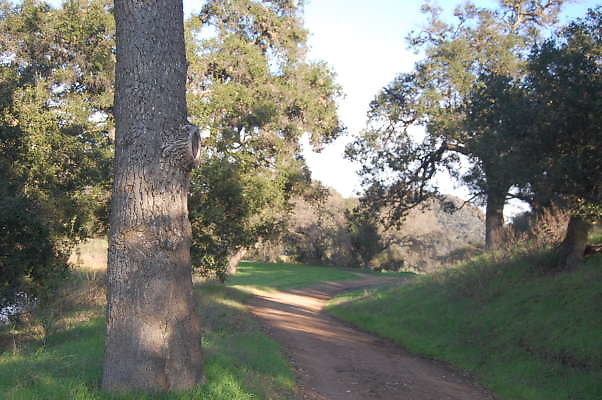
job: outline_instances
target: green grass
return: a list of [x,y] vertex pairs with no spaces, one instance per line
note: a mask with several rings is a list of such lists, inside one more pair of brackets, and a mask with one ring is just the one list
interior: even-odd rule
[[263,290],[277,289],[282,290],[304,287],[324,281],[338,281],[348,279],[357,278],[357,276],[350,272],[342,269],[320,266],[314,266],[298,264],[272,264],[249,262],[243,262],[239,265],[237,274],[228,279],[227,286],[243,287],[252,287]]
[[527,256],[517,256],[500,261],[490,256],[483,256],[447,272],[421,277],[399,287],[381,290],[358,291],[341,295],[331,301],[328,309],[340,318],[392,340],[418,354],[445,361],[472,374],[483,384],[498,394],[501,399],[520,400],[602,399],[602,283],[602,256],[592,257],[580,271],[545,275],[537,266],[546,261],[546,253]]
[[124,396],[110,396],[99,390],[104,344],[104,318],[100,317],[102,310],[98,310],[90,319],[80,323],[73,329],[61,332],[51,337],[45,348],[35,344],[17,354],[5,354],[0,357],[0,398],[7,399],[147,399],[250,399],[266,398],[289,399],[295,398],[295,381],[286,359],[276,342],[264,334],[260,326],[246,311],[243,302],[247,295],[234,289],[212,284],[198,289],[204,328],[203,337],[204,367],[207,383],[196,390],[178,394],[146,396],[141,394],[132,394]]
[[278,343],[267,335],[254,317],[248,313],[244,303],[254,289],[284,289],[310,285],[326,280],[339,280],[355,277],[351,273],[332,268],[312,266],[247,263],[241,265],[239,274],[225,285],[214,283],[202,284],[197,290],[203,326],[202,342],[206,383],[197,389],[185,393],[162,395],[131,394],[123,396],[111,396],[102,392],[99,387],[101,378],[105,327],[102,307],[92,307],[71,313],[68,318],[71,322],[49,338],[45,347],[38,341],[30,342],[15,354],[8,351],[0,355],[0,399],[5,400],[41,399],[45,400],[82,399],[88,400],[97,399],[202,399],[221,400],[294,399],[297,391],[292,370]]

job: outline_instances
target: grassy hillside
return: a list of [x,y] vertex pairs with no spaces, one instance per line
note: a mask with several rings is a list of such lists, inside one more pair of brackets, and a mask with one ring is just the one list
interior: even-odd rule
[[490,255],[480,257],[451,270],[422,277],[402,286],[390,289],[349,293],[333,299],[329,309],[337,316],[365,329],[391,339],[415,353],[445,361],[470,373],[505,400],[602,399],[602,256],[592,257],[580,271],[555,274],[544,273],[541,268],[549,256],[545,251],[536,254],[507,256],[500,260]]
[[[293,373],[278,344],[265,334],[258,322],[247,311],[244,304],[249,292],[258,289],[282,289],[309,285],[324,280],[338,280],[354,277],[350,273],[332,268],[307,266],[243,263],[237,276],[226,286],[214,283],[200,285],[197,290],[203,324],[203,350],[207,383],[195,391],[166,396],[131,395],[123,397],[108,396],[98,389],[101,377],[104,340],[104,308],[102,304],[81,301],[69,312],[56,317],[55,328],[44,345],[40,333],[40,325],[33,321],[11,332],[5,327],[0,333],[7,343],[11,333],[19,335],[20,345],[15,353],[8,344],[1,348],[0,361],[0,398],[4,400],[39,399],[205,399],[220,400],[267,399],[295,399],[296,388]],[[94,273],[83,274],[89,286],[94,286],[103,279],[96,269]]]

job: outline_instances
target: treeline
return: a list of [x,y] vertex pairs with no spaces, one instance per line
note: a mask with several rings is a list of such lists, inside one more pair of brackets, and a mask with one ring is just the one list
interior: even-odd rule
[[[377,225],[401,222],[410,210],[440,195],[432,179],[438,170],[447,170],[471,187],[475,201],[486,204],[486,244],[495,249],[503,243],[503,206],[511,196],[528,201],[538,214],[555,203],[573,213],[558,266],[578,264],[591,223],[602,215],[600,207],[602,165],[599,161],[601,137],[601,8],[596,9],[565,27],[558,27],[558,14],[564,1],[504,0],[494,11],[468,4],[455,10],[456,24],[442,19],[440,9],[424,6],[430,20],[425,28],[410,35],[408,46],[424,55],[411,72],[400,75],[376,96],[370,107],[368,127],[347,150],[347,157],[360,163],[366,192],[348,216],[319,215],[318,225],[330,220],[333,231],[318,230],[304,236],[304,246],[290,228],[296,198],[314,204],[322,196],[311,182],[309,171],[301,153],[300,138],[305,133],[316,150],[345,132],[337,116],[336,100],[343,94],[326,64],[306,60],[308,33],[302,25],[303,3],[243,0],[209,1],[185,23],[188,68],[187,97],[190,122],[204,129],[201,166],[193,172],[188,209],[193,229],[192,264],[223,279],[229,266],[255,244],[284,243],[301,258],[367,265],[382,248],[382,235]],[[0,303],[9,301],[20,291],[42,297],[67,272],[67,257],[76,242],[107,231],[115,134],[113,113],[115,50],[115,28],[112,5],[109,0],[69,0],[57,9],[40,0],[0,1]],[[425,138],[416,142],[410,127],[423,126]],[[468,172],[459,167],[462,159],[472,161]],[[555,33],[547,40],[541,37],[552,29]],[[347,247],[331,246],[337,239]]]
[[[292,209],[288,212],[286,229],[281,235],[255,243],[252,247],[245,249],[244,257],[255,260],[294,262],[313,264],[369,268],[374,270],[409,271],[424,273],[447,267],[482,251],[484,246],[484,215],[480,209],[451,196],[427,201],[419,208],[410,211],[403,222],[397,226],[389,227],[378,218],[356,212],[359,202],[356,198],[345,199],[334,190],[321,187],[318,183],[314,183],[314,196],[292,198]],[[450,208],[455,208],[455,212],[449,212]]]
[[[67,257],[76,242],[107,231],[115,134],[113,112],[115,52],[115,26],[111,0],[69,0],[57,9],[40,0],[27,0],[18,3],[0,0],[0,147],[0,271],[0,303],[11,303],[17,293],[26,292],[39,298],[51,292],[53,287],[67,271]],[[189,213],[193,229],[193,265],[224,277],[231,255],[261,239],[281,233],[291,197],[303,194],[311,184],[309,171],[301,155],[300,136],[307,133],[315,149],[337,137],[344,130],[336,114],[336,101],[342,91],[334,82],[334,73],[323,63],[306,61],[307,32],[302,26],[300,2],[207,1],[200,12],[185,22],[188,68],[187,97],[190,121],[206,131],[202,143],[203,161],[192,177]]]
[[[368,127],[347,149],[347,156],[362,165],[361,173],[366,191],[361,200],[362,210],[371,214],[383,209],[393,210],[388,221],[400,221],[410,209],[440,194],[433,178],[438,171],[445,170],[468,186],[475,201],[486,206],[486,246],[490,249],[503,248],[505,240],[503,213],[507,199],[516,198],[529,202],[536,217],[554,205],[570,212],[571,217],[566,237],[558,250],[557,268],[573,268],[582,261],[589,230],[601,216],[602,168],[600,161],[602,138],[602,30],[602,8],[589,10],[586,15],[561,28],[557,18],[565,1],[502,1],[497,9],[482,8],[469,3],[454,9],[455,23],[442,18],[442,9],[427,5],[422,8],[429,18],[424,29],[409,34],[408,45],[423,56],[411,72],[401,74],[378,94],[370,105]],[[470,161],[470,169],[461,168],[464,160]],[[422,127],[425,136],[418,133],[415,127]],[[545,40],[544,35],[551,30],[552,35]]]

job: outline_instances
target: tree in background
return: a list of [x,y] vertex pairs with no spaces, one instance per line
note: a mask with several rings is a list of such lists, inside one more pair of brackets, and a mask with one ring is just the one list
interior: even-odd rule
[[585,17],[570,24],[555,36],[535,47],[529,59],[526,91],[531,105],[530,110],[532,121],[528,135],[523,142],[523,170],[529,172],[523,190],[542,203],[555,202],[570,210],[572,214],[565,239],[559,248],[558,268],[574,268],[582,262],[592,221],[600,220],[602,216],[602,165],[600,161],[602,132],[602,7],[589,11]]
[[0,60],[0,189],[1,194],[0,233],[3,249],[0,253],[0,305],[22,291],[41,299],[52,294],[52,287],[66,271],[66,261],[73,243],[95,233],[100,226],[106,205],[112,147],[109,136],[112,126],[110,113],[114,60],[112,51],[114,23],[106,0],[66,2],[62,9],[53,9],[41,1],[29,0],[15,4],[0,0],[0,46],[3,50]]
[[[525,75],[524,63],[531,45],[539,40],[541,31],[554,25],[563,1],[509,0],[500,2],[500,8],[493,10],[481,8],[469,3],[457,8],[454,13],[458,23],[448,24],[441,17],[441,9],[425,5],[423,9],[429,16],[428,25],[421,31],[409,36],[409,46],[425,55],[415,66],[414,71],[400,75],[378,94],[370,106],[368,127],[347,150],[347,157],[363,164],[360,171],[366,191],[362,200],[363,207],[370,209],[387,209],[393,221],[401,219],[408,210],[439,194],[433,178],[438,171],[444,170],[468,184],[473,194],[473,199],[482,199],[486,204],[486,247],[495,248],[502,244],[503,210],[508,192],[514,182],[513,161],[516,157],[511,138],[506,137],[515,127],[497,123],[483,114],[472,120],[470,114],[471,94],[493,82],[492,78],[519,79]],[[460,169],[462,156],[471,161],[472,167],[465,173]],[[412,134],[412,127],[424,127],[424,139],[418,140],[420,133]],[[499,84],[496,90],[504,90]]]
[[347,227],[349,234],[352,253],[360,266],[365,268],[376,267],[370,264],[374,257],[384,250],[386,247],[379,231],[378,220],[370,214],[360,213],[349,211],[346,213],[347,223]]
[[150,4],[133,0],[118,0],[115,4],[117,55],[114,114],[116,123],[116,154],[109,234],[107,331],[102,385],[107,390],[116,392],[137,390],[152,391],[184,390],[201,383],[200,324],[193,293],[190,256],[191,232],[187,203],[191,170],[199,158],[199,130],[187,122],[186,87],[187,67],[184,34],[182,1],[158,0]]
[[209,127],[210,136],[204,140],[205,160],[193,176],[190,205],[193,228],[193,256],[195,265],[213,269],[223,278],[233,256],[262,239],[267,240],[281,233],[293,196],[300,195],[311,183],[309,171],[301,155],[300,138],[306,133],[316,149],[338,136],[343,131],[336,113],[336,100],[342,93],[334,81],[334,75],[324,64],[307,62],[305,58],[307,33],[302,24],[303,1],[275,1],[230,0],[207,2],[198,16],[187,22],[188,58],[190,63],[188,100],[192,119],[197,125]]
[[353,267],[358,266],[352,250],[347,227],[346,211],[354,206],[355,200],[344,198],[333,189],[329,189],[318,182],[313,182],[310,188],[302,195],[293,197],[293,207],[287,218],[286,231],[279,239],[280,248],[279,255],[284,255],[290,260],[305,263]]

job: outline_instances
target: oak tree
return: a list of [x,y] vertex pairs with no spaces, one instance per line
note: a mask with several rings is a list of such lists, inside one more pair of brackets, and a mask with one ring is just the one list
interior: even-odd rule
[[300,140],[303,134],[308,134],[314,147],[319,147],[343,133],[337,114],[336,100],[342,93],[334,81],[334,74],[324,63],[307,61],[307,32],[302,22],[303,1],[287,1],[227,0],[206,2],[199,15],[191,18],[187,25],[188,58],[190,63],[188,100],[192,119],[197,124],[209,127],[209,136],[204,140],[205,160],[193,176],[190,206],[193,225],[193,259],[196,266],[215,271],[223,278],[227,268],[234,272],[233,264],[246,248],[261,240],[267,240],[282,233],[290,207],[290,199],[310,186],[310,175],[302,155]]
[[157,391],[185,389],[201,383],[200,325],[192,287],[190,254],[191,228],[188,218],[187,202],[190,173],[199,157],[199,129],[187,122],[186,85],[187,68],[185,51],[182,1],[162,0],[143,2],[135,0],[116,0],[115,5],[117,52],[114,112],[116,127],[116,152],[109,239],[107,331],[102,385],[108,391],[136,390]]
[[[428,24],[424,29],[409,36],[409,46],[424,55],[411,72],[401,74],[378,94],[370,106],[368,128],[348,148],[346,156],[363,164],[360,171],[366,188],[363,203],[366,208],[387,209],[393,220],[399,220],[410,209],[439,194],[434,178],[438,171],[446,170],[469,185],[474,198],[486,202],[486,247],[495,248],[502,244],[503,210],[509,189],[514,184],[513,175],[508,167],[514,156],[510,141],[503,135],[512,131],[511,127],[498,125],[495,129],[490,129],[492,120],[481,119],[486,125],[479,125],[479,119],[471,119],[469,112],[472,93],[486,84],[487,76],[499,76],[517,79],[524,75],[524,64],[530,46],[538,40],[542,30],[554,24],[563,1],[553,0],[503,0],[497,9],[480,8],[468,2],[454,11],[456,23],[448,23],[441,15],[442,9],[426,5],[422,8],[429,16]],[[464,174],[460,166],[462,156],[471,161],[472,168]],[[415,127],[422,127],[425,134],[415,131]]]
[[531,122],[528,136],[523,141],[522,169],[529,172],[522,189],[541,201],[542,196],[547,202],[554,200],[572,212],[565,239],[558,249],[558,268],[576,268],[582,261],[592,222],[602,219],[602,166],[600,159],[602,138],[602,8],[589,10],[585,17],[576,20],[534,49],[529,59],[528,72],[525,87],[530,103]]
[[0,302],[11,299],[17,293],[27,293],[42,302],[53,295],[52,290],[67,270],[66,261],[75,242],[103,230],[105,210],[110,186],[110,166],[113,154],[110,133],[113,127],[110,112],[114,63],[114,22],[106,0],[71,1],[58,8],[51,7],[43,1],[31,0],[16,3],[2,0],[0,4],[0,165],[0,239],[2,243],[0,253]]

